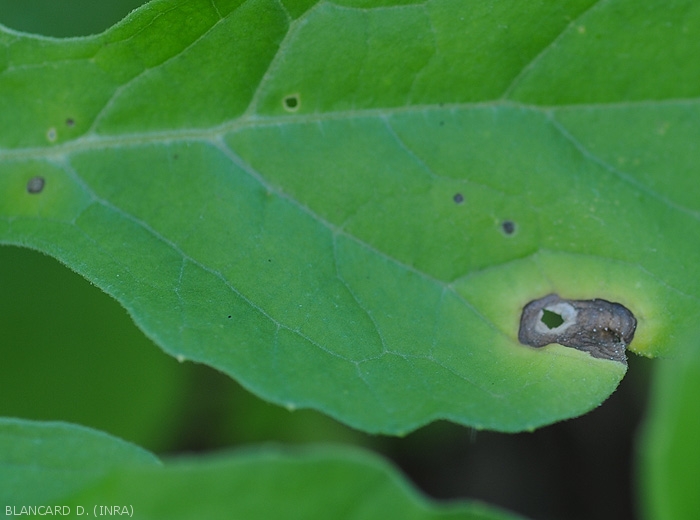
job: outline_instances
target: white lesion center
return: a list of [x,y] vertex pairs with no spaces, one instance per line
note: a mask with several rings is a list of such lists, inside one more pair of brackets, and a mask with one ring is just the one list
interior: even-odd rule
[[[565,302],[560,302],[546,306],[539,311],[535,325],[535,331],[541,334],[560,334],[576,323],[577,310],[570,304]],[[544,319],[545,310],[560,317],[561,323],[554,327],[550,327]]]

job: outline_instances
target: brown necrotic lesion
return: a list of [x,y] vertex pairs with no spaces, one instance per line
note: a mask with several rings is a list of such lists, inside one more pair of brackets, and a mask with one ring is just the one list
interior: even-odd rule
[[555,343],[587,352],[594,357],[608,359],[626,363],[625,350],[632,340],[638,323],[632,312],[623,305],[602,299],[584,300],[566,300],[555,294],[550,294],[539,299],[531,301],[523,308],[518,336],[520,342],[528,346],[539,347]]

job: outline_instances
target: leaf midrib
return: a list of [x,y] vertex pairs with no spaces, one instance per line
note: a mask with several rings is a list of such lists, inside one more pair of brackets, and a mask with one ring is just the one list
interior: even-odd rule
[[[65,170],[70,161],[71,154],[117,148],[137,148],[152,145],[169,145],[184,142],[200,142],[215,148],[267,190],[288,201],[325,227],[334,235],[346,236],[367,250],[453,293],[478,317],[496,331],[503,333],[451,287],[454,281],[443,281],[400,261],[325,219],[304,204],[267,182],[265,178],[237,154],[224,140],[225,135],[243,130],[288,125],[376,118],[387,119],[397,114],[437,111],[454,111],[489,108],[497,108],[532,111],[544,114],[552,126],[588,160],[598,164],[635,189],[660,201],[670,208],[696,220],[700,220],[700,214],[665,197],[637,181],[631,175],[612,166],[583,146],[555,117],[556,112],[565,110],[642,107],[663,105],[672,106],[697,106],[700,99],[682,99],[678,100],[629,102],[611,104],[573,105],[554,107],[544,107],[508,101],[420,105],[383,109],[379,108],[296,115],[268,116],[243,116],[213,127],[108,135],[89,134],[67,142],[49,146],[12,149],[0,149],[0,161],[22,162],[26,161],[45,160]],[[93,200],[101,200],[82,180],[77,172],[73,171],[83,189],[87,189]],[[689,297],[693,296],[676,287],[671,287],[674,291]],[[190,258],[194,263],[205,269],[209,269],[196,259]],[[126,213],[103,200],[107,207]],[[175,249],[184,258],[189,258],[187,254]],[[537,255],[539,249],[526,256]],[[225,280],[222,273],[213,273]],[[293,330],[287,325],[282,328]]]
[[154,130],[146,132],[110,134],[88,133],[65,142],[43,146],[8,148],[0,148],[0,161],[17,161],[64,157],[68,154],[114,148],[144,146],[150,144],[168,144],[185,141],[213,142],[227,134],[241,130],[332,121],[345,121],[354,119],[389,118],[396,115],[436,111],[463,111],[475,109],[507,109],[533,111],[548,116],[564,111],[660,107],[700,107],[700,98],[678,98],[665,100],[651,100],[558,105],[539,105],[503,100],[463,103],[444,103],[352,110],[332,111],[321,113],[272,116],[262,115],[244,116],[227,121],[219,125],[203,128],[183,128],[172,130]]

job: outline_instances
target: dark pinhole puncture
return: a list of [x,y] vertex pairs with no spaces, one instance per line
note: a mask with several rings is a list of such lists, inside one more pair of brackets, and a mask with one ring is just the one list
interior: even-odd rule
[[626,363],[625,349],[633,339],[637,324],[637,320],[631,311],[621,304],[601,299],[583,300],[568,300],[561,298],[556,294],[550,294],[539,299],[534,300],[525,305],[522,312],[518,337],[520,343],[534,347],[542,347],[553,342],[587,352],[593,357],[613,360]]
[[286,96],[283,100],[283,105],[285,109],[290,112],[294,112],[298,110],[300,106],[300,98],[299,94],[294,94]]
[[28,193],[32,194],[36,194],[41,193],[45,185],[45,179],[40,176],[35,176],[30,179],[27,184],[26,188]]

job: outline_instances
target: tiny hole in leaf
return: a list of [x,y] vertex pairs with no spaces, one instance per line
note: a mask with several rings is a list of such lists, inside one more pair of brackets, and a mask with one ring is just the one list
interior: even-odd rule
[[46,136],[49,142],[55,142],[57,138],[57,134],[56,129],[52,127],[48,129]]
[[564,320],[562,316],[555,312],[550,311],[546,309],[543,309],[543,314],[541,320],[549,329],[553,329],[558,327],[563,324]]
[[290,112],[294,112],[298,110],[300,106],[300,99],[299,94],[294,94],[284,97],[283,103],[285,110]]
[[36,194],[40,193],[43,189],[45,184],[45,179],[40,176],[35,176],[28,181],[27,186],[27,192],[31,194]]
[[65,123],[67,127],[72,127],[76,124],[75,123],[74,119],[70,118],[67,118]]
[[228,315],[229,320],[231,318],[233,317],[230,315]]
[[513,221],[507,220],[502,223],[502,229],[504,233],[508,235],[512,235],[515,231],[515,224]]
[[458,204],[462,203],[464,200],[464,198],[462,194],[460,193],[456,193],[453,197],[454,202]]

